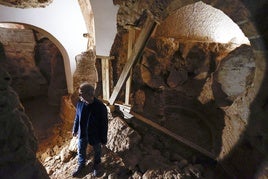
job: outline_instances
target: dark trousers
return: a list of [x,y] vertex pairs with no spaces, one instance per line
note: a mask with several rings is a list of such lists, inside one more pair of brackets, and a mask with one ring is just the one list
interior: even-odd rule
[[[86,162],[86,151],[88,143],[88,140],[83,138],[82,139],[78,139],[78,165],[80,166],[84,166]],[[98,143],[92,146],[93,147],[94,155],[93,168],[97,168],[98,165],[101,161],[101,143]]]

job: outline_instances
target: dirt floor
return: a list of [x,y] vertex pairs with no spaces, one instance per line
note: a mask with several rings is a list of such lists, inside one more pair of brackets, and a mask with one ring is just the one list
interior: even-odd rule
[[45,96],[40,96],[40,97],[29,99],[25,101],[22,101],[23,107],[24,105],[26,115],[29,117],[33,125],[34,131],[36,136],[38,140],[38,150],[39,152],[43,151],[51,146],[55,145],[54,140],[57,136],[56,136],[58,132],[57,128],[62,124],[62,121],[59,116],[59,107],[57,106],[53,106],[48,104],[48,98]]
[[[71,175],[73,171],[77,168],[77,156],[73,156],[69,161],[65,163],[60,161],[57,152],[61,151],[62,146],[60,145],[67,142],[70,143],[71,135],[71,127],[69,131],[68,131],[63,124],[63,123],[59,116],[59,107],[49,105],[48,101],[46,96],[31,99],[23,102],[22,103],[25,109],[25,112],[32,122],[37,139],[38,139],[39,147],[37,154],[37,156],[40,160],[42,158],[41,154],[45,154],[43,158],[47,160],[45,162],[43,159],[43,164],[48,172],[51,178],[72,178]],[[112,176],[117,176],[120,178],[128,178],[132,175],[134,176],[139,174],[139,177],[149,175],[147,174],[141,174],[140,170],[136,169],[132,171],[129,170],[127,166],[123,163],[123,159],[118,156],[105,147],[104,147],[102,160],[103,160],[102,168],[101,172],[97,178],[108,178]],[[183,167],[176,167],[177,169],[173,171],[174,164],[168,168],[167,172],[174,173],[179,176],[186,177],[194,174],[187,174],[188,168],[194,169],[194,166],[202,166],[198,164],[195,165],[190,161]],[[93,161],[92,157],[93,155],[89,153],[88,158],[88,165],[87,169],[80,178],[92,178],[92,174],[90,169]],[[198,170],[198,174],[202,172],[205,178],[214,178],[209,175],[214,175],[210,168],[208,168],[204,165],[201,170]],[[151,151],[145,152],[148,149],[144,148],[143,152],[149,155]],[[155,170],[154,172],[158,172],[162,178],[165,174]],[[62,133],[62,129],[67,130],[67,132]],[[147,166],[152,169],[150,162]],[[153,156],[156,158],[160,158],[162,156]],[[178,161],[179,164],[184,161]],[[54,153],[49,153],[52,151]]]

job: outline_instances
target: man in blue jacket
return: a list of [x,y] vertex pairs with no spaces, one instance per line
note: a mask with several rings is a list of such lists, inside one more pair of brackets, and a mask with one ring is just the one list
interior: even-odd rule
[[81,171],[85,166],[86,160],[86,150],[88,143],[93,147],[94,153],[93,171],[93,175],[97,175],[98,164],[101,162],[101,144],[104,145],[107,143],[107,136],[108,124],[107,109],[105,105],[101,101],[94,97],[95,90],[93,86],[88,83],[84,83],[80,85],[79,92],[79,100],[76,107],[76,113],[74,121],[73,129],[72,134],[78,137],[78,168],[73,174],[74,177],[80,175]]

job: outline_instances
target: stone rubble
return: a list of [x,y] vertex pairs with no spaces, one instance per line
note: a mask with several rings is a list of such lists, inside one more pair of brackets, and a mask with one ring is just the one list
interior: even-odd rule
[[[168,158],[164,156],[162,151],[161,151],[152,147],[149,143],[155,143],[151,140],[156,140],[153,136],[149,137],[147,136],[148,141],[144,144],[143,136],[128,125],[128,123],[119,117],[110,118],[109,123],[108,142],[106,146],[103,146],[103,151],[101,168],[97,178],[107,178],[111,179],[122,178],[131,178],[135,179],[148,178],[173,178],[177,179],[182,178],[203,178],[204,172],[204,167],[199,164],[194,164],[175,153],[165,154],[171,157]],[[77,138],[73,137],[68,140],[69,141],[61,146],[59,143],[58,151],[54,151],[53,153],[46,152],[41,156],[45,157],[42,162],[48,173],[51,179],[67,178],[72,178],[72,173],[77,167],[77,145],[76,147]],[[93,152],[91,146],[88,146],[87,151],[87,157],[88,159],[86,167],[82,174],[81,178],[87,179],[90,178],[94,178],[92,174]]]

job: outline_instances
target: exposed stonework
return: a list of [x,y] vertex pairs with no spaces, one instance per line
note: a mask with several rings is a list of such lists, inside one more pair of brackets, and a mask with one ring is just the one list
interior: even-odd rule
[[73,123],[73,122],[75,115],[75,105],[73,105],[71,100],[70,96],[63,96],[61,102],[60,114],[62,119],[64,119],[64,122],[69,123],[71,126]]
[[225,14],[222,11],[200,1],[199,2],[183,7],[172,14],[162,21],[156,31],[155,35],[158,36],[170,37],[178,39],[182,41],[187,41],[187,40],[207,42],[228,43],[232,44],[234,49],[241,44],[249,44],[249,40],[245,36],[236,24]]
[[34,49],[36,45],[36,40],[35,42],[33,31],[28,29],[14,29],[0,28],[0,41],[3,45],[5,55],[5,59],[0,59],[0,62],[3,67],[5,67],[12,77],[13,81],[12,86],[14,90],[18,93],[21,99],[24,99],[36,96],[43,95],[47,94],[48,81],[44,77],[36,65],[34,55]]
[[45,7],[49,5],[53,0],[29,0],[31,1],[27,0],[28,1],[24,0],[1,0],[0,3],[1,4],[7,6],[19,8],[30,8]]
[[35,49],[35,62],[43,76],[44,76],[49,83],[48,86],[48,90],[47,94],[50,106],[51,105],[60,106],[61,97],[67,94],[67,88],[65,72],[63,58],[59,50],[50,40],[46,38],[41,38],[43,39],[38,40]]
[[1,164],[0,175],[1,178],[38,178],[42,179],[49,178],[44,169],[40,163],[35,156],[37,149],[37,142],[36,138],[34,134],[32,125],[29,119],[26,115],[18,97],[18,95],[14,92],[10,86],[11,78],[4,69],[0,69],[0,80],[1,84],[0,89],[0,112],[1,133],[0,135],[1,147],[0,166]]
[[88,50],[90,51],[84,52],[76,56],[76,71],[74,72],[73,79],[74,93],[77,95],[80,84],[84,82],[87,82],[96,87],[98,79],[98,76],[95,64],[96,59],[96,55],[93,50]]
[[[179,42],[179,46],[174,55],[169,56],[161,55],[169,51],[170,47],[159,50],[150,47],[146,51],[142,59],[146,66],[137,65],[134,71],[133,104],[133,109],[142,113],[162,125],[177,128],[173,121],[177,116],[184,115],[194,122],[185,129],[191,139],[198,144],[213,150],[213,152],[220,155],[221,162],[226,163],[227,171],[242,178],[250,177],[259,178],[267,178],[267,146],[267,95],[267,76],[265,60],[267,56],[264,51],[262,38],[267,39],[266,17],[267,1],[263,0],[251,2],[247,0],[239,1],[205,0],[204,2],[221,10],[235,21],[251,41],[251,49],[247,52],[242,52],[238,49],[240,58],[227,56],[229,51],[233,50],[233,44],[226,48],[226,44],[188,43],[182,38]],[[145,0],[147,1],[132,0],[126,1],[114,0],[114,4],[121,5],[118,16],[118,30],[129,24],[142,27],[143,18],[139,17],[147,8],[159,19],[166,17],[177,9],[195,1],[166,0],[160,1]],[[141,170],[130,170],[135,173],[131,177],[146,177],[150,178],[176,176],[185,176],[175,170],[164,171],[147,169],[153,160],[157,165],[156,157],[162,162],[162,156],[150,154],[152,156],[142,156],[142,162],[138,165]],[[114,68],[114,83],[116,83],[126,59],[127,43],[127,33],[123,39],[117,39],[115,50],[112,55],[119,57],[113,62]],[[110,163],[111,168],[118,169],[116,173],[106,172],[104,177],[118,177],[127,178],[121,174],[131,172],[125,169],[120,171],[122,164],[121,159],[116,160],[117,156],[111,157],[107,155],[103,158]],[[56,167],[63,168],[52,175],[57,178],[70,175],[69,169],[75,165],[75,161],[70,161],[70,167],[61,163],[65,158],[60,156],[55,156],[55,160],[50,160],[51,165],[57,163]],[[202,169],[197,165],[190,165],[180,168],[187,173],[186,177],[198,177]],[[155,141],[154,146],[162,147],[161,152],[167,157],[171,153],[165,154],[165,150],[171,151],[170,145],[161,143],[157,139],[142,135],[146,141]],[[247,61],[249,66],[237,66],[233,72],[230,68],[221,71],[218,67],[232,67],[233,62]],[[248,79],[243,75],[237,80],[233,79],[229,73],[225,77],[227,71],[246,75]],[[251,58],[247,58],[245,54],[250,54],[252,49],[256,68],[253,74],[254,65]],[[179,166],[186,164],[184,160],[175,160]],[[232,86],[238,87],[233,89],[227,87],[230,78],[232,82]],[[204,136],[207,140],[198,140],[199,136]],[[197,125],[199,130],[188,130]],[[184,131],[183,120],[180,131]],[[118,36],[122,37],[123,32],[119,31]],[[160,152],[151,150],[151,153],[157,154]],[[180,153],[191,152],[187,149]],[[153,131],[146,129],[149,135]],[[118,161],[118,166],[114,164],[114,160]],[[136,128],[143,125],[136,124]],[[152,43],[147,47],[156,45]],[[142,68],[144,75],[140,74]],[[251,10],[251,14],[245,7]],[[181,146],[175,149],[181,150]],[[187,68],[182,70],[181,66]],[[258,30],[254,25],[259,26]],[[131,124],[135,124],[132,119]],[[238,84],[235,82],[243,82]]]
[[[231,174],[243,177],[254,174],[255,166],[263,162],[260,156],[266,156],[263,147],[265,132],[252,131],[257,128],[263,130],[254,119],[259,121],[261,125],[265,124],[259,120],[264,119],[265,114],[262,109],[255,108],[252,103],[256,95],[256,91],[259,87],[264,69],[267,65],[263,64],[258,67],[259,62],[263,61],[253,49],[260,49],[261,44],[255,45],[255,39],[252,46],[239,46],[237,39],[230,39],[231,43],[219,44],[205,36],[203,37],[198,36],[190,24],[195,22],[187,18],[184,25],[180,23],[181,18],[187,16],[185,7],[183,13],[179,8],[188,4],[180,1],[162,1],[156,6],[152,5],[148,8],[149,1],[113,1],[120,6],[118,20],[119,26],[124,28],[128,23],[140,27],[144,17],[138,18],[138,14],[142,14],[143,10],[147,8],[154,14],[156,19],[161,19],[158,15],[164,8],[173,9],[173,14],[166,17],[167,13],[162,13],[162,19],[154,36],[150,39],[138,64],[134,67],[132,99],[133,109],[138,112],[178,134],[213,152],[223,163]],[[249,37],[253,34],[257,35],[254,27],[248,22],[249,12],[239,0],[229,4],[225,1],[204,1],[208,4],[221,10],[240,26]],[[127,55],[127,50],[121,50],[127,48],[127,31],[119,29],[118,34],[111,52],[118,61],[113,62],[117,71],[113,74],[120,74],[124,60]],[[196,11],[200,20],[192,25],[199,24],[198,29],[206,28],[201,32],[210,33],[207,25],[202,24],[206,19],[201,20],[204,14],[198,14],[201,2],[191,5],[193,11],[188,12],[191,18]],[[244,167],[239,166],[240,162],[245,163],[242,153],[251,155],[252,163],[248,162]],[[259,135],[262,142],[255,146],[253,135]],[[197,124],[201,125],[191,132],[187,131],[183,132],[183,127],[190,129]],[[162,48],[157,48],[157,40],[162,37]],[[188,126],[187,122],[199,118],[199,120]],[[249,130],[252,136],[250,142],[246,138]],[[171,40],[175,46],[166,44],[165,40]],[[257,111],[262,111],[262,116],[256,117]],[[214,28],[217,23],[209,22]],[[145,94],[140,100],[138,94]],[[123,101],[123,95],[117,98]],[[187,24],[191,27],[183,29]],[[116,82],[119,75],[114,77]],[[254,104],[260,105],[256,100]],[[267,89],[264,84],[262,89]],[[262,94],[268,95],[263,90]],[[135,8],[142,4],[141,8]],[[179,33],[183,30],[187,33]],[[248,123],[254,125],[248,127]],[[254,159],[253,155],[260,160]],[[197,138],[203,136],[202,140]],[[252,146],[247,149],[247,145]]]
[[214,76],[214,80],[218,82],[221,86],[221,90],[227,95],[228,100],[232,100],[233,101],[235,99],[249,87],[253,83],[255,67],[255,64],[253,56],[252,51],[249,46],[243,46],[238,48],[223,59],[219,65],[217,70]]
[[0,63],[5,67],[11,75],[14,80],[13,81],[12,86],[17,93],[19,94],[21,99],[25,99],[30,98],[41,95],[48,96],[50,105],[59,106],[61,96],[67,94],[67,89],[65,71],[63,62],[63,58],[58,49],[49,39],[43,37],[38,40],[36,36],[42,36],[34,33],[38,33],[22,27],[16,27],[15,25],[14,29],[4,28],[0,28],[0,42],[2,42],[3,54],[3,58],[1,58]]
[[[103,152],[101,168],[98,177],[103,178],[117,177],[121,178],[138,177],[146,177],[153,178],[156,176],[162,177],[177,176],[182,176],[202,175],[206,176],[205,170],[202,166],[186,160],[180,156],[175,152],[167,151],[161,146],[169,145],[169,141],[164,139],[164,137],[160,138],[150,132],[145,132],[149,130],[146,126],[141,134],[134,130],[122,119],[118,117],[113,118],[109,112],[109,118],[108,141],[106,146],[103,146]],[[77,168],[77,138],[73,138],[59,148],[56,147],[42,154],[42,161],[48,173],[52,179],[60,178],[64,176],[69,177],[76,166]],[[87,150],[88,155],[87,165],[81,176],[92,177],[91,170],[93,159],[93,153],[92,148],[90,145]],[[74,105],[70,102],[62,104],[66,109],[70,109]],[[63,121],[68,123],[68,121]]]

